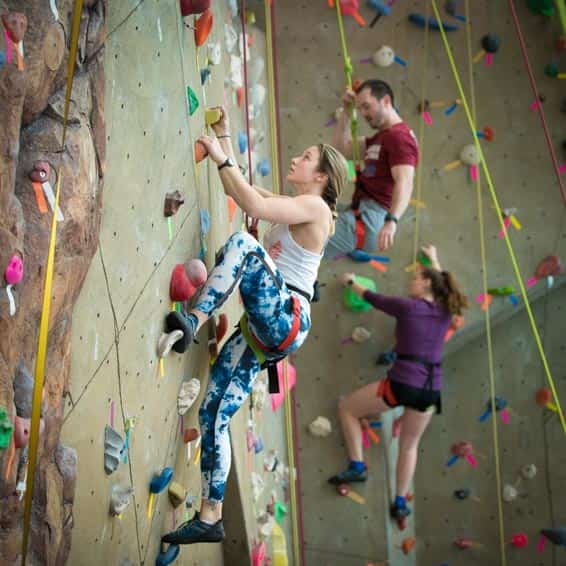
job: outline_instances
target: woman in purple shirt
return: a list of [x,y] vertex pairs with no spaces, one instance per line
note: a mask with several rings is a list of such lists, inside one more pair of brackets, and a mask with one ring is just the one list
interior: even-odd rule
[[396,498],[391,508],[391,516],[399,521],[411,514],[405,500],[416,465],[419,441],[427,427],[434,412],[440,413],[442,381],[441,360],[445,336],[454,316],[461,316],[468,303],[451,273],[441,270],[435,246],[427,246],[422,249],[430,260],[431,267],[419,267],[410,283],[409,298],[389,297],[368,290],[354,281],[354,273],[343,274],[343,283],[352,287],[353,291],[376,308],[397,319],[395,352],[396,359],[386,378],[358,389],[339,403],[339,415],[350,463],[348,469],[328,479],[332,485],[367,480],[367,469],[363,460],[361,419],[401,405],[405,408],[402,418],[396,479]]

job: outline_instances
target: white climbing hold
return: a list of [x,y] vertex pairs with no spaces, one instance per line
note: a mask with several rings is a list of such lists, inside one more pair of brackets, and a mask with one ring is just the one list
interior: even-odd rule
[[59,15],[58,10],[56,4],[56,0],[50,0],[50,7],[54,17],[55,21],[59,21]]
[[310,433],[314,436],[319,437],[326,437],[330,435],[332,431],[332,427],[330,422],[327,418],[322,416],[318,416],[314,421],[310,423],[309,428]]
[[395,59],[395,54],[393,49],[387,45],[383,45],[373,54],[372,59],[375,65],[381,67],[388,67],[392,65]]
[[509,484],[505,484],[503,487],[503,491],[502,496],[504,501],[508,503],[514,502],[518,495],[518,491],[517,490],[513,485]]
[[184,415],[194,403],[198,397],[200,392],[200,380],[193,378],[188,381],[182,383],[181,389],[178,395],[177,406],[179,415]]
[[264,482],[261,476],[257,472],[252,472],[251,477],[252,491],[253,499],[257,502],[264,490]]
[[352,340],[357,343],[362,343],[368,340],[371,336],[371,334],[366,328],[362,327],[357,327],[353,330],[352,335]]
[[525,479],[529,480],[534,479],[537,473],[537,469],[535,464],[527,464],[522,467],[521,472],[521,476]]
[[463,147],[460,154],[460,160],[466,165],[470,166],[479,164],[480,160],[479,152],[474,144],[470,144]]

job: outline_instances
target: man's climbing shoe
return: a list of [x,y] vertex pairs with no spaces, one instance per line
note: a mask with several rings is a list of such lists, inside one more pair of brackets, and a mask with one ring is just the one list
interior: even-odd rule
[[161,549],[159,554],[156,559],[156,566],[168,566],[176,560],[179,555],[180,551],[180,547],[175,544],[170,544],[168,548],[164,551],[164,546],[165,545],[161,544]]
[[397,523],[399,530],[405,530],[406,526],[407,518],[411,513],[410,508],[406,507],[399,507],[394,504],[392,504],[390,508],[390,513],[393,520]]
[[192,342],[194,337],[194,328],[187,316],[176,311],[172,311],[166,316],[165,325],[167,335],[173,335],[174,331],[182,331],[183,335],[174,342],[171,347],[176,353],[184,353]]
[[333,485],[337,485],[345,483],[362,482],[367,481],[367,468],[362,471],[357,471],[352,468],[347,468],[346,470],[335,475],[329,478],[328,482]]
[[198,512],[192,519],[184,523],[176,530],[165,535],[161,538],[162,543],[169,543],[173,545],[201,543],[212,543],[221,542],[225,536],[222,519],[211,525],[200,520]]

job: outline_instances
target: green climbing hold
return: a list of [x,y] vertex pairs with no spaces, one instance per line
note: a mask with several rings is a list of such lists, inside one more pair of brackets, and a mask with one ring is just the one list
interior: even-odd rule
[[13,426],[12,422],[8,418],[5,409],[0,407],[0,449],[4,449],[8,447],[13,430]]
[[558,66],[554,63],[548,63],[544,68],[544,72],[546,76],[548,76],[552,78],[556,78],[557,77],[559,73]]
[[427,267],[431,267],[431,261],[429,257],[421,250],[420,250],[417,255],[417,262],[421,264],[422,266]]
[[278,501],[276,501],[274,507],[274,511],[275,521],[279,524],[280,524],[287,513],[287,507],[282,503]]
[[195,113],[199,106],[199,102],[197,97],[193,90],[192,90],[190,86],[187,86],[187,95],[189,106],[189,113],[191,117],[194,113]]
[[347,169],[348,179],[350,181],[354,181],[356,178],[356,173],[355,166],[353,161],[349,160],[348,162],[347,160],[347,165],[348,171]]
[[507,296],[511,295],[515,293],[515,289],[511,286],[503,286],[505,287],[493,288],[489,288],[487,291],[489,295],[496,296]]
[[554,15],[554,9],[553,0],[527,0],[527,5],[530,10],[535,13],[550,17]]
[[[343,300],[346,307],[353,312],[367,312],[371,310],[372,306],[363,299],[355,294],[351,287],[348,286],[344,288],[343,295]],[[355,283],[365,287],[370,290],[375,292],[377,289],[375,282],[371,279],[360,276],[355,276]]]

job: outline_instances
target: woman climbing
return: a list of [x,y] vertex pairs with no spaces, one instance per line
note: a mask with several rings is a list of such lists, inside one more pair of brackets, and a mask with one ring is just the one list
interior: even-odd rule
[[451,273],[441,270],[435,246],[427,246],[422,249],[430,260],[430,267],[419,266],[410,284],[409,298],[389,297],[368,290],[355,282],[353,273],[345,273],[342,279],[343,285],[349,285],[355,293],[376,308],[397,319],[396,334],[396,359],[387,377],[359,389],[339,402],[339,417],[350,461],[349,468],[327,480],[333,484],[367,481],[367,469],[363,459],[361,418],[372,416],[398,406],[403,406],[396,477],[396,497],[391,507],[391,516],[401,523],[410,513],[405,500],[415,469],[419,442],[430,421],[434,411],[441,413],[441,397],[442,381],[441,360],[445,336],[453,317],[461,315],[468,302]]
[[292,197],[278,196],[248,183],[235,163],[226,111],[222,108],[222,119],[213,126],[216,138],[203,136],[197,140],[205,146],[211,159],[217,164],[224,189],[249,216],[273,223],[264,240],[265,248],[247,233],[239,232],[232,235],[217,258],[216,263],[192,310],[188,314],[170,313],[166,320],[166,331],[171,335],[172,349],[182,354],[192,342],[201,327],[238,287],[246,314],[238,330],[225,343],[212,368],[207,392],[199,413],[202,441],[201,473],[202,477],[202,503],[200,512],[192,519],[162,538],[163,542],[177,544],[217,542],[223,539],[222,508],[225,486],[231,463],[231,450],[228,427],[230,420],[249,395],[261,367],[256,353],[259,349],[267,359],[280,358],[300,347],[306,338],[310,327],[310,301],[325,245],[334,228],[337,201],[347,178],[347,165],[342,155],[329,145],[321,144],[309,147],[300,156],[293,158],[286,178],[296,194]]

